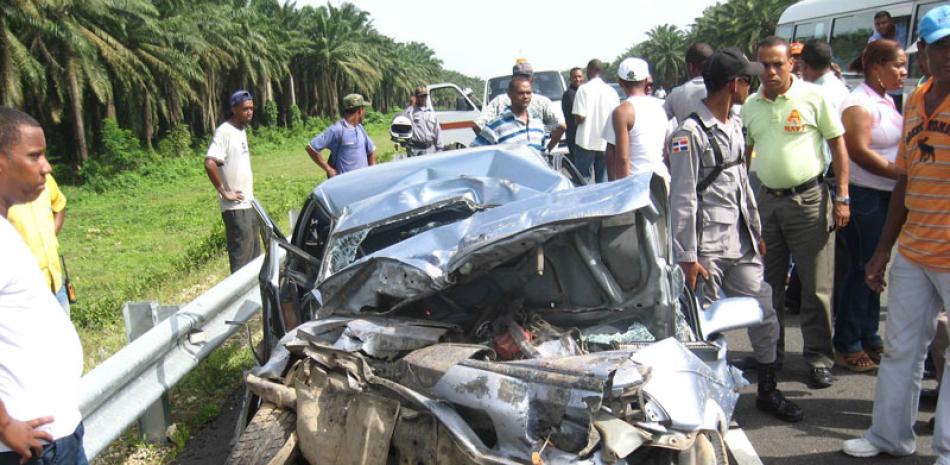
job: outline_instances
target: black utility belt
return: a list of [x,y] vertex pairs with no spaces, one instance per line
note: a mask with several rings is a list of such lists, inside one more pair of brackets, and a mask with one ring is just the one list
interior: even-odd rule
[[774,189],[763,185],[765,191],[774,196],[779,197],[783,197],[803,193],[812,189],[822,184],[824,179],[822,174],[799,185],[790,188],[778,189]]
[[435,144],[421,144],[411,143],[408,145],[412,148],[419,149],[427,149],[433,146]]

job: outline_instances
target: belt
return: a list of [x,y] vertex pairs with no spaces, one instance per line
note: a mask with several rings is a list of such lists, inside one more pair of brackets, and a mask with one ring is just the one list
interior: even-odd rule
[[774,196],[779,197],[783,197],[803,193],[821,184],[824,179],[823,175],[820,175],[794,187],[781,189],[774,189],[763,185],[765,191]]
[[421,144],[410,142],[409,145],[411,148],[420,149],[426,149],[433,146],[435,144],[430,143],[426,144]]

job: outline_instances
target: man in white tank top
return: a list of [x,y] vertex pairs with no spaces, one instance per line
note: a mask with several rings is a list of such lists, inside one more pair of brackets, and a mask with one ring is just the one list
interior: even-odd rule
[[627,96],[627,100],[615,109],[604,128],[604,138],[607,142],[606,156],[609,181],[619,179],[635,173],[650,171],[662,176],[669,185],[670,176],[666,163],[666,142],[669,134],[669,127],[662,100],[648,95],[646,91],[647,87],[652,81],[647,62],[639,58],[627,58],[619,64],[618,73],[619,81]]

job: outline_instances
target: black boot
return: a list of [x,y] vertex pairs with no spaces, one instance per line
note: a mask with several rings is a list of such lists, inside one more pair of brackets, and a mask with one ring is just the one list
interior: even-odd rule
[[803,418],[803,414],[801,408],[791,401],[785,398],[783,394],[777,389],[776,373],[774,364],[763,364],[759,363],[757,372],[758,378],[758,392],[756,402],[756,407],[761,410],[770,413],[779,419],[788,422],[800,422]]

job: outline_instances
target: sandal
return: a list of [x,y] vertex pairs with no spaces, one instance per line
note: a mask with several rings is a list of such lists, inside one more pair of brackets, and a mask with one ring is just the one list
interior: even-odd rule
[[883,345],[879,347],[873,347],[866,350],[868,357],[876,364],[880,365],[882,356],[884,351]]
[[848,353],[839,352],[835,354],[836,364],[837,364],[855,372],[865,372],[874,370],[878,368],[878,365],[871,359],[867,353],[863,351],[858,351],[860,352]]

